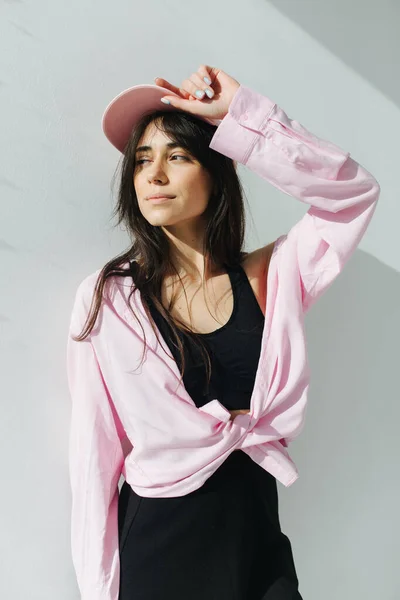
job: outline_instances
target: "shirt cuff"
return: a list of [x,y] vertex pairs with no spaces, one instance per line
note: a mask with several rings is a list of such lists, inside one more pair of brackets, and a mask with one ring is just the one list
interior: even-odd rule
[[259,134],[265,132],[267,127],[268,121],[276,104],[269,98],[245,86],[240,85],[231,102],[227,114],[219,125],[210,143],[210,148],[221,153],[228,157],[245,165]]

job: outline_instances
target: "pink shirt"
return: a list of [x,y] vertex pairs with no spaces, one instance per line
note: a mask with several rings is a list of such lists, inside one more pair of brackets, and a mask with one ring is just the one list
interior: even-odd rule
[[[160,347],[144,311],[139,292],[135,292],[131,302],[144,327],[149,347],[144,364],[135,372],[142,355],[144,340],[142,331],[127,307],[131,278],[113,277],[95,329],[87,340],[78,343],[68,338],[67,365],[72,407],[69,454],[72,501],[71,539],[73,560],[82,600],[118,600],[119,583],[118,510],[118,484],[121,473],[137,494],[147,497],[167,497],[184,495],[200,487],[234,449],[241,449],[285,486],[290,486],[299,476],[286,445],[301,432],[304,425],[309,379],[304,323],[304,314],[336,278],[357,247],[374,213],[381,188],[375,178],[339,147],[312,134],[268,98],[244,86],[239,87],[210,144],[211,148],[245,165],[275,187],[309,205],[308,211],[290,230],[276,240],[269,268],[265,317],[260,356],[248,414],[238,415],[232,422],[229,411],[216,399],[198,409],[180,382],[177,364]],[[78,334],[87,314],[99,269],[84,279],[78,287],[71,317],[70,332]],[[125,457],[123,438],[128,438],[132,448]]]

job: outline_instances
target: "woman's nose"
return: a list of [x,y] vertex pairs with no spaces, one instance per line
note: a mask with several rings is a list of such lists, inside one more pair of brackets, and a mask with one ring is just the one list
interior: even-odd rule
[[159,181],[165,181],[167,178],[165,172],[159,167],[154,167],[152,171],[149,171],[149,181],[151,182],[156,180]]
[[165,177],[164,179],[161,175],[155,174],[155,175],[150,177],[149,180],[149,182],[161,182],[165,181]]

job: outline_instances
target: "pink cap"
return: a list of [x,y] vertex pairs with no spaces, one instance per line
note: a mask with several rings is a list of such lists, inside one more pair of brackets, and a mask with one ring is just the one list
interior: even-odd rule
[[[106,108],[102,118],[102,128],[108,140],[123,154],[133,128],[144,113],[148,113],[159,109],[166,110],[179,110],[171,105],[165,104],[161,102],[161,98],[167,95],[178,95],[165,88],[156,85],[146,84],[140,84],[127,89],[122,92],[113,99]],[[203,120],[213,125],[218,126],[221,122],[220,120],[210,119],[198,116]]]

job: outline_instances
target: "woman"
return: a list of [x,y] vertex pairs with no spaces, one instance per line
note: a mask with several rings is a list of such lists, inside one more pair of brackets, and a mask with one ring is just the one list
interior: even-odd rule
[[[117,212],[133,240],[128,250],[88,277],[78,286],[68,338],[68,377],[73,403],[70,444],[70,466],[72,493],[72,554],[82,600],[280,600],[301,599],[291,545],[280,527],[276,478],[288,486],[297,479],[297,470],[285,447],[301,432],[304,422],[309,376],[304,335],[304,314],[336,278],[358,245],[373,215],[380,190],[375,178],[338,147],[311,134],[272,101],[242,85],[221,70],[203,65],[177,88],[164,79],[156,79],[156,86],[135,86],[116,97],[106,109],[102,123],[107,138],[123,155]],[[234,163],[241,162],[282,191],[312,206],[287,234],[250,253],[242,251],[245,220],[241,186]],[[119,495],[118,484],[121,473],[126,477]]]

